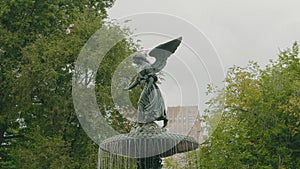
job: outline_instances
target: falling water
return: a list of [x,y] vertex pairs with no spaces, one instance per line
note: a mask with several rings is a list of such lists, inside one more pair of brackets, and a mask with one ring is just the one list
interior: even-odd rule
[[[136,169],[137,167],[137,161],[136,159],[122,156],[120,156],[107,152],[100,150],[99,151],[99,160],[98,169]],[[180,159],[181,157],[180,163],[182,166],[182,168],[191,168],[191,163],[195,163],[193,164],[199,166],[198,153],[194,151],[188,154],[187,153],[179,155]],[[155,148],[160,147],[159,144],[163,145],[167,144],[165,139],[161,139],[158,144],[156,144]],[[127,145],[123,145],[128,152],[129,154],[130,150],[129,148],[128,150],[129,141],[126,141]],[[170,150],[170,154],[176,154],[176,148],[174,148]],[[189,147],[188,143],[184,143],[184,145],[183,145],[185,149],[190,149],[191,147]],[[195,161],[194,161],[189,160],[190,156],[196,157]],[[115,149],[121,148],[116,146],[122,146],[118,144],[113,144],[115,145],[115,147],[111,149]],[[150,162],[146,160],[142,162],[146,165]],[[192,145],[192,150],[193,148],[194,150],[194,145]],[[138,154],[138,152],[134,152],[134,154]],[[152,145],[154,145],[153,142],[152,140]]]
[[102,151],[99,150],[99,158],[98,169],[133,169],[137,168],[136,162],[137,163],[135,159],[121,156],[115,155],[111,153]]
[[[167,157],[178,153],[182,153],[190,151],[197,149],[198,145],[194,139],[190,137],[177,134],[171,133],[164,131],[160,128],[156,128],[152,126],[147,129],[151,129],[150,131],[140,130],[134,130],[130,134],[117,135],[112,137],[105,140],[100,144],[99,157],[99,164],[98,169],[134,169],[138,167],[137,165],[143,166],[156,165],[160,165],[161,158]],[[180,161],[184,163],[183,168],[187,168],[189,163],[191,163],[186,154]]]

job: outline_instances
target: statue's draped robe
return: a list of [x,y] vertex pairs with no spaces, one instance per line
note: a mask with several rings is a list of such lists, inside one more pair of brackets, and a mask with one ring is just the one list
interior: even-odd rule
[[147,123],[152,122],[156,120],[165,120],[167,119],[166,114],[164,101],[162,95],[158,86],[156,85],[157,77],[151,70],[152,69],[145,69],[141,71],[140,71],[137,78],[143,90],[138,103],[138,123]]

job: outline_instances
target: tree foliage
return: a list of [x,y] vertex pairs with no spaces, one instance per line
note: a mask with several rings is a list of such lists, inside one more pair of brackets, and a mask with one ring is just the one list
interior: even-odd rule
[[[72,99],[72,77],[74,69],[74,63],[82,47],[91,35],[98,29],[105,26],[109,29],[118,29],[119,35],[125,37],[127,33],[114,24],[105,24],[103,20],[106,16],[106,8],[111,7],[113,0],[90,0],[76,1],[63,0],[45,1],[23,0],[15,1],[5,0],[0,2],[0,129],[0,168],[96,168],[98,146],[91,141],[81,127],[74,110]],[[101,63],[108,69],[98,71],[99,79],[103,78],[106,83],[97,82],[97,86],[106,90],[97,96],[105,100],[111,100],[108,86],[114,69],[119,62],[134,51],[133,44],[126,39],[119,43],[107,54],[107,58],[113,58],[115,62],[106,61]],[[121,122],[127,123],[125,119],[120,118],[117,111],[113,109],[117,121],[122,119],[116,128],[125,130]],[[70,23],[75,23],[74,33],[66,34],[65,30]],[[105,102],[99,101],[99,107],[107,107]]]
[[209,107],[208,112],[222,111],[223,115],[222,119],[206,145],[202,146],[198,156],[199,163],[194,159],[193,166],[199,168],[292,168],[296,168],[300,166],[300,153],[299,149],[300,141],[300,94],[300,78],[299,80],[300,68],[299,48],[296,42],[291,49],[280,51],[278,60],[272,62],[263,69],[258,66],[256,62],[250,62],[248,66],[244,68],[235,66],[230,69],[225,80],[227,86],[218,92],[218,97],[209,101]]

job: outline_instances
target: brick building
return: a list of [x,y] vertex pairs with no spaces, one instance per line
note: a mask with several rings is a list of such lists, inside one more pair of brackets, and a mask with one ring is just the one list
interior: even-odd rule
[[198,141],[199,143],[200,141],[200,132],[201,128],[200,119],[200,115],[197,106],[179,106],[177,107],[168,107],[167,110],[167,117],[169,120],[167,127],[167,129],[171,132],[178,134],[185,135],[192,137]]

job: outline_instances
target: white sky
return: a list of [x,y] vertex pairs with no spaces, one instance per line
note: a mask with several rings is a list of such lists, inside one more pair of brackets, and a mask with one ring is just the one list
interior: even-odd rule
[[[108,12],[110,19],[116,19],[137,14],[152,12],[168,14],[185,20],[194,26],[206,36],[216,50],[225,71],[233,65],[238,65],[245,66],[249,60],[257,61],[262,66],[268,63],[269,59],[275,59],[279,49],[284,49],[291,46],[294,41],[299,41],[300,37],[300,0],[232,0],[211,0],[207,1],[199,0],[191,0],[187,1],[179,0],[116,0],[115,4]],[[212,80],[208,79],[203,80],[205,73],[199,78],[195,77],[198,84],[191,82],[194,78],[181,75],[175,78],[181,91],[179,95],[174,95],[176,86],[172,86],[174,83],[174,76],[166,79],[161,86],[163,92],[166,97],[167,106],[182,105],[192,105],[197,104],[201,107],[205,99],[203,98],[205,90],[205,85],[200,83],[206,83]],[[172,68],[172,64],[174,65],[179,60],[173,59],[168,64],[168,73],[177,75],[176,71],[179,67]],[[161,39],[152,39],[153,43],[149,43],[146,48],[165,41],[169,38]],[[187,36],[187,43],[193,44],[193,39],[188,37],[190,35],[184,35],[183,40]],[[194,75],[196,70],[203,71],[201,67],[198,69],[190,63]],[[175,36],[182,34],[178,32],[170,34]],[[188,25],[182,24],[181,29],[183,30]],[[163,26],[172,31],[171,23],[169,27]],[[146,27],[148,21],[146,17],[144,21]],[[219,80],[223,80],[223,76],[218,76]],[[195,92],[195,88],[199,89],[199,92]],[[199,95],[204,99],[199,100]],[[178,49],[184,51],[184,47]],[[212,72],[210,72],[210,76],[214,76]],[[181,96],[181,101],[177,100]],[[189,65],[188,60],[185,64]],[[182,96],[186,94],[186,98]]]
[[195,25],[200,30],[211,40],[223,62],[226,68],[234,64],[245,65],[250,60],[256,60],[263,64],[267,62],[269,58],[275,58],[279,48],[283,49],[292,45],[293,42],[300,39],[300,0],[246,0],[212,0],[208,1],[198,0],[191,0],[187,1],[179,0],[116,0],[115,5],[108,11],[110,18],[118,18],[138,13],[149,12],[159,12],[173,15],[181,17]]

